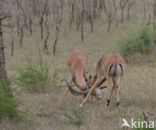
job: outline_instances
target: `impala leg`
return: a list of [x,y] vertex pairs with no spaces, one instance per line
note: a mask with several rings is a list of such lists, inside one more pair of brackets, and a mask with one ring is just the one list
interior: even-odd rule
[[118,85],[116,86],[117,96],[117,101],[116,105],[117,107],[120,103],[120,93],[121,83],[122,77],[121,77],[118,82]]
[[109,106],[110,102],[110,100],[112,96],[114,89],[114,85],[108,93],[108,96],[106,106]]
[[[108,81],[109,85],[113,87],[110,87],[109,91],[108,89],[107,97],[107,101],[105,106],[109,106],[110,102],[110,100],[112,96],[114,89],[114,85],[112,80],[109,76]],[[108,86],[108,88],[109,88],[109,87]]]
[[120,102],[120,88],[121,87],[117,86],[117,101],[116,106],[119,106]]
[[88,99],[91,94],[93,91],[101,81],[103,79],[101,77],[103,76],[99,76],[99,79],[98,77],[94,84],[90,89],[87,95],[84,99],[80,105],[80,107],[84,107],[83,106]]

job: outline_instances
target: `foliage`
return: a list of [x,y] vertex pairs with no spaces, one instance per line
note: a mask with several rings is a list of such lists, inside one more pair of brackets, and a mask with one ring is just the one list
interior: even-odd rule
[[83,120],[84,116],[83,114],[84,110],[83,108],[79,108],[77,109],[73,109],[69,112],[67,113],[63,113],[63,115],[69,119],[70,123],[79,127],[83,124]]
[[30,92],[45,92],[49,91],[52,87],[50,86],[56,86],[60,85],[58,83],[59,78],[58,73],[58,71],[54,71],[53,75],[50,75],[50,73],[48,67],[44,66],[45,65],[42,65],[38,66],[28,66],[22,69],[18,70],[18,75],[15,81],[16,84],[20,86],[22,86],[27,90]]
[[10,89],[11,81],[8,79],[1,79],[0,82],[0,95],[7,96],[11,96],[12,95],[11,92],[11,87]]
[[118,41],[120,48],[121,52],[124,56],[128,56],[132,54],[138,53],[143,54],[150,54],[152,52],[151,49],[152,45],[155,45],[156,47],[156,40],[154,34],[150,29],[150,28],[146,26],[140,29],[137,33],[130,37],[124,38],[119,40],[119,43]]
[[53,88],[57,89],[60,88],[61,84],[60,83],[60,79],[61,79],[59,75],[59,71],[58,70],[54,70],[54,71],[51,77],[51,83],[53,87]]
[[10,82],[11,84],[10,80],[6,79],[2,79],[1,81],[0,79],[0,119],[7,117],[15,117],[19,118],[20,116],[20,114],[17,109],[17,104],[15,100],[11,95],[10,97]]

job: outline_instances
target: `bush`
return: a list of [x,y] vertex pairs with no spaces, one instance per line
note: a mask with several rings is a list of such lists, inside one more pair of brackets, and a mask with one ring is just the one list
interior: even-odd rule
[[58,70],[54,70],[54,71],[51,77],[51,83],[53,87],[53,88],[57,89],[61,87],[60,81],[61,79],[59,75],[59,74]]
[[156,39],[153,32],[152,33],[149,27],[143,27],[140,31],[131,37],[129,37],[119,40],[119,42],[118,42],[120,47],[121,53],[125,56],[127,57],[128,56],[132,54],[140,53],[141,54],[150,54],[152,52],[151,49],[151,48],[154,43],[156,47]]
[[8,79],[3,79],[1,80],[0,81],[0,93],[1,97],[2,95],[7,97],[12,96],[11,87],[10,89],[11,81]]
[[15,100],[11,95],[10,97],[10,90],[11,92],[10,87],[10,83],[12,83],[8,80],[6,79],[4,80],[0,80],[0,119],[9,117],[9,118],[11,117],[15,117],[19,118],[20,116],[20,114],[17,110],[17,104]]
[[53,75],[50,75],[48,67],[42,65],[40,66],[27,66],[26,68],[18,70],[17,75],[18,75],[15,81],[16,84],[22,86],[27,90],[30,92],[45,92],[49,91],[50,88],[51,90],[51,85],[55,85],[54,86],[58,85],[59,75],[58,77],[58,73],[56,70]]
[[74,109],[67,113],[63,113],[64,116],[69,119],[70,123],[79,127],[83,124],[83,120],[84,116],[83,115],[84,109],[82,108],[77,108],[79,109]]

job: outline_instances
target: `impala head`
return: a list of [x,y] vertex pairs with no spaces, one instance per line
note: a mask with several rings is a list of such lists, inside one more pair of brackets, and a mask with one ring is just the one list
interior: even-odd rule
[[[67,80],[63,79],[63,82],[64,80],[67,86],[68,86],[69,90],[73,95],[78,96],[83,96],[81,95],[86,96],[87,95],[91,87],[92,81],[93,79],[91,75],[86,79],[87,87],[86,88],[88,89],[81,91],[83,90],[77,91],[79,90],[74,89],[75,86],[69,84],[69,82]],[[97,99],[98,100],[100,100],[102,98],[101,93],[101,89],[103,89],[107,87],[105,86],[101,86],[96,88],[95,89],[91,95],[95,96]]]
[[[96,100],[101,100],[101,96],[102,98],[101,93],[101,89],[97,87],[97,89],[96,87],[92,94],[94,96],[98,99]],[[90,89],[92,85],[94,79],[92,75],[89,75],[88,79],[86,81],[88,85],[89,90]]]

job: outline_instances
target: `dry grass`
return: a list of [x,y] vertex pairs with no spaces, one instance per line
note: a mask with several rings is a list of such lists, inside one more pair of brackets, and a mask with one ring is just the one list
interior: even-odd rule
[[[121,130],[120,126],[122,117],[129,119],[135,117],[136,113],[145,111],[150,115],[155,117],[156,111],[156,91],[155,87],[156,83],[156,62],[148,63],[141,65],[126,64],[126,70],[122,86],[121,97],[121,104],[119,108],[115,107],[116,98],[113,96],[111,104],[107,109],[105,106],[107,89],[103,91],[103,100],[98,102],[96,100],[88,101],[84,108],[83,117],[84,115],[83,124],[79,127],[78,127],[70,123],[70,120],[65,117],[62,113],[68,112],[72,109],[78,108],[79,104],[83,99],[80,97],[75,97],[70,94],[66,96],[61,106],[57,105],[59,97],[62,96],[64,90],[66,86],[63,87],[62,91],[54,91],[49,93],[37,94],[31,94],[24,92],[15,92],[16,98],[20,102],[19,109],[26,113],[26,120],[19,122],[13,122],[5,120],[0,123],[0,130],[61,130],[78,130],[76,129],[85,130],[102,130]],[[89,61],[88,68],[89,73],[93,74],[95,70],[96,64],[101,55],[108,52],[113,51],[118,51],[118,47],[114,42],[116,38],[123,36],[128,34],[134,29],[133,24],[124,24],[117,28],[113,27],[111,33],[106,33],[106,27],[102,25],[96,25],[96,29],[94,33],[85,33],[85,40],[82,44],[80,41],[80,33],[73,30],[68,30],[68,32],[62,35],[57,47],[56,57],[53,56],[50,50],[50,55],[46,55],[42,53],[43,62],[45,62],[50,69],[51,72],[56,69],[58,69],[62,78],[70,79],[70,76],[67,70],[66,61],[68,55],[72,50],[76,48],[80,48],[84,49],[87,53],[89,57]],[[28,33],[24,39],[23,49],[19,49],[17,45],[15,49],[16,50],[14,58],[10,56],[10,46],[6,36],[5,35],[6,47],[6,59],[8,74],[11,75],[18,69],[23,67],[29,63],[34,64],[38,64],[40,60],[40,57],[38,53],[38,45],[41,47],[42,44],[39,38],[39,34],[35,32],[31,38]],[[49,47],[52,51],[53,38],[52,36],[49,41]]]

